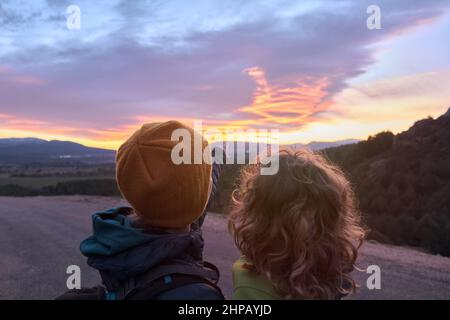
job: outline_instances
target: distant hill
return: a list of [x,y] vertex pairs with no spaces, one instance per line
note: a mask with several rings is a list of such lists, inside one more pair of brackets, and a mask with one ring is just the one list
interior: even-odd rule
[[[231,157],[234,153],[235,161],[239,154],[240,155],[246,154],[246,164],[249,160],[249,150],[258,150],[257,152],[260,154],[264,152],[268,147],[264,145],[258,145],[258,143],[252,142],[245,142],[245,144],[241,144],[238,147],[238,142],[215,142],[212,144],[212,148],[219,147],[227,152],[228,157]],[[345,145],[354,144],[360,141],[356,139],[344,139],[346,140],[330,141],[314,141],[307,144],[300,143],[284,145],[280,145],[280,148],[284,148],[286,147],[291,148],[295,150],[301,148],[308,148],[315,151],[322,150],[327,148],[340,146]],[[244,145],[245,148],[241,147]],[[232,151],[231,153],[230,148]]]
[[371,237],[380,241],[402,245],[423,247],[433,252],[450,256],[450,110],[438,119],[429,118],[418,121],[408,130],[396,135],[389,132],[383,132],[356,144],[327,149],[322,152],[329,158],[341,166],[355,186],[361,209],[365,213],[368,225],[372,229]]
[[0,139],[0,164],[20,164],[43,163],[80,162],[107,162],[114,161],[115,151],[111,150],[87,147],[80,144],[68,141],[62,141],[54,140],[50,141],[32,138],[9,138],[7,139]]
[[354,144],[360,141],[361,140],[355,139],[344,139],[346,140],[330,141],[326,142],[318,141],[313,141],[307,144],[295,144],[287,145],[290,147],[294,149],[305,147],[309,148],[314,151],[321,150],[328,148],[341,146],[344,145]]
[[41,144],[47,142],[46,140],[34,138],[6,138],[4,139],[0,139],[0,147],[16,146],[20,145],[29,144]]

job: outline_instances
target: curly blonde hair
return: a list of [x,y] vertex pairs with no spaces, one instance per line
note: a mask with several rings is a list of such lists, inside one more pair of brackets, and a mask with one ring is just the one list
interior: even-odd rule
[[349,182],[338,167],[330,163],[319,154],[306,150],[296,151],[284,150],[280,152],[278,173],[274,175],[261,175],[258,165],[248,166],[242,171],[240,187],[233,194],[234,206],[230,213],[229,228],[240,251],[249,262],[249,266],[257,272],[266,276],[285,299],[333,299],[353,292],[356,286],[354,281],[350,276],[366,232],[361,222],[360,214],[357,207],[354,193]]

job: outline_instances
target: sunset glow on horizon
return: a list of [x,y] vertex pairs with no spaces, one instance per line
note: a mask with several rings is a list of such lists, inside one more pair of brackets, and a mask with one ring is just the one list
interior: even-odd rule
[[450,1],[377,1],[382,13],[382,30],[369,30],[366,25],[368,1],[305,1],[296,5],[288,1],[269,1],[253,3],[193,1],[190,5],[174,1],[165,1],[157,5],[117,0],[102,5],[79,0],[82,17],[81,30],[67,30],[66,2],[37,1],[29,7],[13,1],[2,1],[0,5],[0,138],[17,137],[33,137],[51,140],[69,140],[89,146],[115,149],[134,131],[146,122],[177,120],[192,126],[196,120],[202,121],[205,130],[279,130],[281,144],[360,139],[387,130],[397,133],[408,129],[415,121],[429,116],[438,117],[450,107],[450,41],[446,40],[450,29]]

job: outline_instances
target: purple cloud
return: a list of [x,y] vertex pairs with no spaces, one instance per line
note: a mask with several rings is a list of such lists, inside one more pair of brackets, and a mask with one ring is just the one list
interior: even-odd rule
[[[0,72],[0,113],[28,119],[42,120],[52,125],[103,130],[136,124],[136,117],[157,117],[209,119],[213,121],[236,121],[241,120],[258,121],[258,115],[238,111],[241,107],[251,105],[256,85],[253,79],[243,73],[244,69],[256,66],[264,70],[270,83],[281,88],[295,86],[297,80],[307,77],[313,79],[327,78],[329,84],[323,100],[329,100],[344,88],[348,80],[366,71],[374,61],[373,52],[370,46],[396,34],[414,27],[421,22],[434,19],[445,13],[450,1],[377,1],[383,13],[383,30],[370,31],[366,27],[368,1],[348,1],[337,7],[330,1],[324,1],[319,8],[288,18],[281,18],[276,15],[267,15],[249,22],[241,22],[220,30],[195,31],[183,36],[182,43],[167,50],[159,45],[144,43],[131,35],[126,24],[118,31],[93,43],[64,41],[54,46],[40,45],[23,51],[3,56],[0,65],[21,75],[23,83],[15,81],[10,75]],[[136,10],[121,2],[121,14],[133,14]],[[272,112],[287,116],[291,112],[275,110]],[[139,24],[133,24],[133,32],[139,32]],[[168,36],[162,42],[179,41]]]

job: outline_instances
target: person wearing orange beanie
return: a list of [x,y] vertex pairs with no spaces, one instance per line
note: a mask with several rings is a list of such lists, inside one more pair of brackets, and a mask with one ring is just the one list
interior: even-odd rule
[[190,135],[190,150],[182,150],[194,152],[194,141],[201,141],[202,150],[208,155],[207,143],[198,132],[176,121],[145,124],[123,143],[117,152],[116,163],[116,180],[121,193],[131,206],[114,208],[92,214],[93,234],[80,244],[81,253],[89,258],[87,264],[98,270],[102,279],[102,285],[92,288],[77,290],[70,290],[56,299],[105,299],[114,300],[131,299],[148,300],[152,299],[161,300],[171,299],[184,300],[202,299],[213,300],[225,299],[216,283],[219,277],[218,269],[214,265],[203,260],[203,252],[204,242],[201,231],[209,200],[214,192],[218,181],[220,167],[208,161],[194,164],[186,163],[175,164],[171,157],[173,149],[180,142],[172,139],[173,133],[181,128]]
[[116,165],[116,178],[119,189],[124,198],[129,202],[142,221],[155,228],[177,229],[187,227],[202,214],[208,201],[211,185],[211,164],[204,163],[200,164],[174,164],[171,158],[172,149],[180,142],[172,140],[172,133],[178,129],[185,129],[192,135],[191,152],[194,152],[194,139],[201,139],[204,149],[208,145],[199,134],[192,129],[176,121],[167,121],[169,122],[145,124],[137,131],[118,149]]

